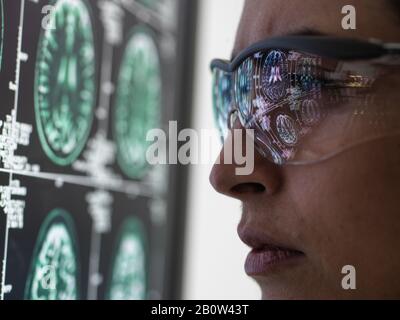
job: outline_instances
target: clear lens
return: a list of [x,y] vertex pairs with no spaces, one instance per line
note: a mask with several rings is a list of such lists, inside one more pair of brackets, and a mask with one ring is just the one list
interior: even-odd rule
[[213,71],[213,103],[214,115],[216,124],[221,136],[222,141],[226,138],[228,131],[228,126],[227,126],[229,114],[233,106],[233,97],[232,78],[231,74],[225,72],[221,70],[215,69]]
[[390,84],[377,86],[384,78],[383,67],[370,62],[343,62],[324,59],[318,56],[292,51],[271,50],[258,53],[244,61],[233,74],[235,106],[239,112],[239,119],[245,128],[255,130],[255,144],[259,152],[275,164],[305,164],[320,161],[358,144],[385,136],[400,133],[400,112],[395,108],[396,102],[390,103]]
[[252,100],[254,96],[253,84],[254,84],[253,78],[254,74],[254,66],[253,59],[249,58],[243,62],[234,74],[234,92],[236,105],[238,109],[240,118],[245,121],[251,117],[253,110],[252,105]]

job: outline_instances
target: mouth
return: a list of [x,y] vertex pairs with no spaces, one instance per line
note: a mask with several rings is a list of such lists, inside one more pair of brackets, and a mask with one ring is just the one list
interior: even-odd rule
[[239,236],[244,243],[248,245],[252,249],[247,258],[245,264],[245,272],[250,276],[264,276],[279,272],[285,269],[293,267],[301,263],[305,256],[304,252],[298,250],[277,242],[264,236],[263,234],[248,230],[247,228],[243,230],[239,230]]

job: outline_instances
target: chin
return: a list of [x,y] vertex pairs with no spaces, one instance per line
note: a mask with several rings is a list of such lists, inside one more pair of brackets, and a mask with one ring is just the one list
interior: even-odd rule
[[[344,291],[340,292],[334,289],[330,290],[326,288],[310,288],[313,286],[309,284],[299,284],[297,288],[291,287],[282,287],[278,288],[269,286],[261,286],[262,294],[261,299],[264,300],[348,300],[355,299],[354,293]],[[305,287],[306,291],[302,289]]]

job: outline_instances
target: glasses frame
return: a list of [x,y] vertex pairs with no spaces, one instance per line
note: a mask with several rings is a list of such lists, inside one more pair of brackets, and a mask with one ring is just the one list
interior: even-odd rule
[[400,43],[386,43],[376,39],[364,40],[349,38],[343,38],[327,36],[285,36],[283,37],[274,37],[255,43],[242,51],[231,61],[220,59],[214,59],[211,63],[211,70],[217,68],[228,73],[234,72],[246,59],[259,52],[265,50],[274,49],[293,50],[339,60],[364,60],[377,59],[386,56],[400,56]]

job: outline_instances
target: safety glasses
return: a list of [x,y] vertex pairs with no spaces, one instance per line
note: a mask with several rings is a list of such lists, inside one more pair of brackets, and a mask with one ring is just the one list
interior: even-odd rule
[[236,117],[244,129],[254,129],[254,145],[260,153],[275,164],[309,164],[327,159],[359,144],[391,135],[400,134],[400,107],[394,97],[400,89],[400,44],[381,43],[377,41],[366,41],[318,36],[290,36],[270,39],[253,45],[242,52],[231,62],[217,59],[212,61],[211,66],[213,77],[213,105],[216,122],[224,140],[232,124],[232,115]]

